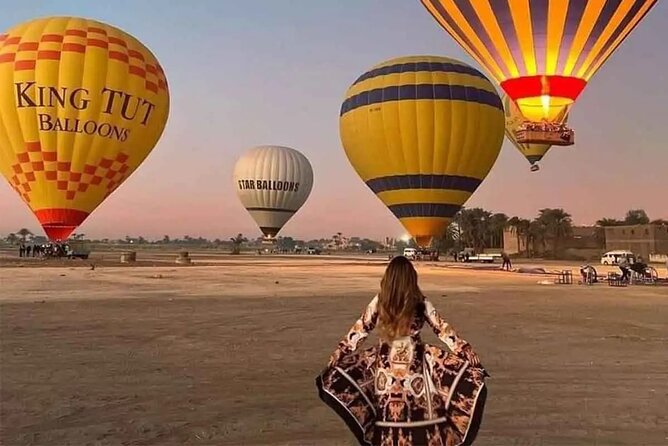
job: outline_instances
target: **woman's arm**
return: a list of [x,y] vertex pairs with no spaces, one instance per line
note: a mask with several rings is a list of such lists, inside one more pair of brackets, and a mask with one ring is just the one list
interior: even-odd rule
[[378,297],[376,296],[368,305],[360,317],[351,328],[348,333],[339,343],[336,349],[330,357],[330,365],[337,361],[342,355],[355,351],[360,344],[365,340],[376,325],[378,317]]
[[478,357],[472,350],[470,344],[458,336],[453,327],[442,318],[431,302],[425,299],[425,314],[427,321],[439,339],[443,342],[457,355],[466,358],[473,365],[478,365],[479,361]]

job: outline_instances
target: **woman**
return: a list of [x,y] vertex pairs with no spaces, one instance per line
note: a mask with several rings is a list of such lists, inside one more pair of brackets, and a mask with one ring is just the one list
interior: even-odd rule
[[[342,417],[362,445],[403,446],[417,445],[440,446],[468,445],[474,440],[481,420],[486,394],[484,383],[486,373],[469,344],[458,336],[450,325],[442,319],[431,303],[424,297],[418,286],[417,274],[408,258],[399,255],[391,261],[381,281],[380,291],[332,354],[328,367],[315,379],[321,399]],[[426,321],[437,335],[454,353],[421,342],[420,331]],[[380,335],[378,345],[360,351],[356,350],[372,330],[377,327]]]

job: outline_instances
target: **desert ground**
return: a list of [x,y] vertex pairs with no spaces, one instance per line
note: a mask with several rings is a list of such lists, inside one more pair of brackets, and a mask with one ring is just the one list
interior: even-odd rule
[[[174,253],[139,253],[139,262],[130,266],[117,264],[113,253],[88,261],[20,261],[8,253],[0,254],[0,444],[7,446],[30,445],[60,446],[109,445],[354,445],[354,439],[340,419],[318,399],[314,381],[339,339],[344,335],[376,292],[387,258],[319,256],[241,256],[193,254],[194,266],[173,265]],[[502,272],[496,267],[466,266],[441,262],[418,264],[421,286],[443,315],[478,352],[492,377],[488,380],[489,396],[477,445],[589,445],[666,445],[668,436],[668,286],[553,285],[549,275]],[[577,265],[543,263],[548,270],[577,269]],[[437,342],[433,334],[425,332],[425,340]],[[664,278],[665,268],[657,267]]]

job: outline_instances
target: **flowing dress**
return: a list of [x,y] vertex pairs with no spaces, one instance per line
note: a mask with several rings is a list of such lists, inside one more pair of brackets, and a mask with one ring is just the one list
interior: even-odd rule
[[[374,328],[378,320],[378,300],[376,296],[334,351],[329,364],[315,380],[320,398],[344,420],[361,445],[402,446],[453,446],[470,445],[475,438],[480,424],[486,396],[484,380],[487,375],[482,366],[472,367],[467,358],[470,347],[439,314],[428,299],[419,304],[411,325],[409,335],[358,350],[359,346]],[[440,347],[422,342],[420,332],[425,322],[429,324],[439,339],[445,343],[453,353]]]

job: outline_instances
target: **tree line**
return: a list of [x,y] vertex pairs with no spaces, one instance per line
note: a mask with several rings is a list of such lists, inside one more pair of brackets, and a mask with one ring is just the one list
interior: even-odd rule
[[[503,249],[504,245],[503,236],[507,228],[517,237],[518,248],[524,247],[522,254],[532,256],[536,250],[543,254],[558,255],[563,249],[565,240],[572,236],[574,226],[571,215],[562,208],[542,208],[534,219],[529,219],[515,216],[510,217],[502,213],[493,213],[481,208],[464,208],[455,217],[444,236],[437,241],[437,246],[441,251],[458,250],[465,248],[472,248],[479,252],[491,248]],[[668,221],[663,219],[651,220],[643,209],[632,209],[627,212],[624,219],[604,218],[597,221],[594,227],[594,236],[602,249],[605,245],[605,227],[612,226],[652,224],[661,225],[668,225]]]
[[[202,237],[194,237],[187,235],[180,238],[173,238],[166,234],[162,238],[151,240],[143,236],[127,236],[117,239],[104,238],[100,239],[86,238],[84,233],[73,233],[69,241],[84,242],[95,245],[120,245],[125,247],[132,246],[155,246],[213,248],[231,249],[235,253],[240,251],[242,246],[262,246],[262,236],[255,239],[249,239],[240,233],[233,237],[225,239],[216,238],[212,240]],[[333,241],[338,247],[342,238],[342,233],[338,233],[330,239],[322,238],[323,239],[302,240],[287,236],[279,236],[276,240],[276,249],[284,251],[292,251],[297,247],[322,246]],[[34,235],[28,228],[23,228],[18,231],[9,234],[1,240],[10,245],[29,244],[48,244],[48,239],[43,236]],[[352,237],[348,239],[361,250],[378,249],[382,247],[381,243],[366,238]]]
[[[518,247],[525,246],[525,254],[531,256],[536,246],[543,253],[558,254],[561,250],[565,240],[573,235],[573,223],[571,215],[561,208],[542,208],[533,220],[515,216],[510,217],[503,213],[494,213],[481,208],[463,208],[456,216],[444,235],[435,241],[435,247],[442,252],[472,248],[478,251],[497,248],[502,250],[504,243],[504,233],[508,228],[517,238]],[[70,239],[95,244],[133,245],[225,248],[229,248],[238,253],[245,244],[261,246],[261,236],[254,240],[249,240],[241,234],[225,239],[210,239],[186,235],[181,238],[171,238],[168,234],[157,240],[149,240],[142,236],[133,237],[128,235],[121,239],[89,239],[82,233],[74,233]],[[595,236],[603,248],[605,244],[604,228],[611,226],[650,224],[668,225],[668,220],[662,219],[651,220],[643,209],[633,209],[628,211],[623,219],[603,218],[597,221],[594,228]],[[338,232],[329,239],[299,240],[289,236],[277,238],[276,249],[290,252],[297,247],[323,246],[331,242],[338,247],[343,241],[342,233]],[[3,241],[11,245],[31,243],[36,244],[46,243],[47,239],[42,236],[36,236],[25,227],[6,236]],[[361,251],[378,250],[383,248],[383,244],[367,238],[351,237],[348,241]],[[411,244],[397,241],[395,246],[398,251]]]

